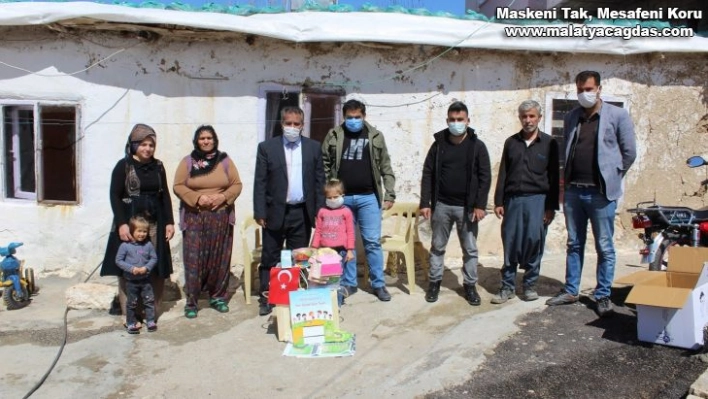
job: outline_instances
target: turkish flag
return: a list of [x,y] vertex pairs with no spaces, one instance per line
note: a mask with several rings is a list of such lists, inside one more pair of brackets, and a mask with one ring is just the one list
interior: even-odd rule
[[268,300],[268,304],[289,305],[289,292],[297,290],[299,288],[300,268],[296,267],[290,268],[281,268],[273,267],[270,271],[270,278]]

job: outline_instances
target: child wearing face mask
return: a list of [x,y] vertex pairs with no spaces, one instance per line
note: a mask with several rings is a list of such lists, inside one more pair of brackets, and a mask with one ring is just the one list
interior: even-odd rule
[[[331,180],[324,186],[324,192],[326,199],[326,207],[321,208],[317,214],[315,230],[312,245],[313,248],[328,247],[334,249],[339,252],[343,259],[343,267],[354,258],[353,251],[355,247],[354,218],[350,209],[344,205],[344,188],[342,182],[338,180]],[[343,298],[340,294],[340,305],[343,304]]]

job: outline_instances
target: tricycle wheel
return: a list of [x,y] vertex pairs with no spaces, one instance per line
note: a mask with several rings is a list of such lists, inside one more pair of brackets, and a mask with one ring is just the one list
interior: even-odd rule
[[3,294],[3,299],[8,310],[13,310],[20,309],[28,305],[30,301],[29,297],[29,293],[27,292],[26,288],[22,288],[23,291],[20,296],[12,285],[5,288]]
[[24,271],[24,276],[25,280],[27,283],[27,290],[30,296],[35,294],[36,292],[35,277],[34,272],[32,268],[26,268]]

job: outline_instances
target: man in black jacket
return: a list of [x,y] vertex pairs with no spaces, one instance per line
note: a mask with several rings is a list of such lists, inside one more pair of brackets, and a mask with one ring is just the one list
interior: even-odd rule
[[261,298],[260,302],[259,315],[271,314],[272,307],[268,303],[265,293],[269,289],[270,269],[278,263],[284,241],[288,250],[308,246],[315,218],[319,209],[324,205],[324,174],[321,151],[319,143],[301,135],[304,124],[304,113],[299,107],[286,107],[281,112],[283,131],[283,137],[275,137],[260,143],[258,147],[254,183],[254,218],[263,229],[263,239],[261,261],[259,272]]
[[524,299],[530,301],[539,299],[535,287],[539,274],[546,233],[546,226],[552,221],[559,206],[559,170],[558,147],[556,140],[539,129],[542,112],[540,104],[532,100],[526,100],[518,107],[518,115],[523,129],[508,138],[504,144],[494,198],[496,217],[503,218],[502,227],[502,238],[504,249],[504,264],[501,270],[502,284],[499,294],[490,301],[495,304],[501,304],[515,297],[515,285],[517,266],[525,269],[523,280]]
[[476,290],[478,255],[476,240],[478,232],[478,222],[485,218],[487,201],[491,183],[491,168],[488,152],[485,145],[469,126],[468,110],[465,104],[458,101],[448,107],[448,128],[434,134],[435,141],[428,152],[424,165],[421,186],[420,212],[426,219],[430,219],[432,213],[432,239],[430,251],[429,286],[426,295],[426,301],[431,302],[437,301],[444,269],[444,255],[453,224],[456,224],[457,233],[463,253],[463,285],[468,303],[474,306],[480,305],[480,298]]

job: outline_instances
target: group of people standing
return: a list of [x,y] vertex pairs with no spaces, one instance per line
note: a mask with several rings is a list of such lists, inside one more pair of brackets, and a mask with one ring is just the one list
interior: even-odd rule
[[[373,294],[381,301],[391,301],[391,296],[385,287],[383,254],[381,247],[381,209],[389,209],[395,201],[395,178],[383,134],[366,121],[366,106],[358,100],[348,100],[342,107],[344,122],[329,131],[321,144],[301,135],[304,125],[304,113],[299,107],[284,107],[281,112],[283,135],[261,142],[258,147],[254,184],[254,217],[263,230],[263,246],[259,276],[260,282],[259,315],[267,315],[273,310],[267,298],[271,268],[278,263],[283,243],[290,249],[309,246],[312,228],[325,229],[332,235],[339,229],[315,224],[320,209],[336,210],[345,206],[351,213],[353,221],[359,228],[366,255]],[[342,240],[340,245],[345,259],[340,286],[340,297],[346,298],[358,292],[356,256],[352,240]],[[344,224],[348,220],[345,212],[339,219]],[[342,184],[324,184],[335,180]]]
[[[636,148],[633,124],[626,110],[602,101],[600,73],[586,70],[577,75],[575,81],[579,105],[565,116],[563,126],[565,162],[563,166],[564,210],[567,232],[566,282],[564,288],[545,303],[550,306],[575,303],[578,299],[589,220],[592,229],[598,258],[596,271],[597,281],[593,294],[597,314],[602,317],[613,314],[610,294],[616,259],[613,240],[617,200],[622,196],[622,180],[636,158]],[[538,129],[543,109],[537,101],[527,100],[518,107],[518,116],[522,129],[505,140],[494,196],[494,213],[499,218],[503,218],[501,232],[504,250],[500,291],[490,302],[501,305],[516,296],[516,274],[519,267],[525,270],[523,278],[523,300],[532,301],[539,298],[536,286],[539,276],[547,229],[559,207],[559,146],[556,139]],[[469,126],[469,113],[464,103],[453,103],[448,110],[448,128],[438,132],[425,160],[422,179],[420,213],[431,220],[432,230],[429,282],[426,298],[428,302],[437,302],[443,275],[443,260],[453,223],[456,227],[463,254],[463,285],[466,299],[472,306],[480,305],[480,297],[476,289],[478,254],[476,242],[479,223],[486,215],[487,198],[491,187],[491,166],[486,146]]]
[[[122,314],[126,316],[125,327],[129,333],[138,334],[144,320],[149,331],[155,331],[166,279],[173,271],[169,241],[175,233],[172,204],[164,167],[161,161],[155,159],[156,133],[151,127],[138,123],[131,132],[126,145],[125,157],[118,162],[113,170],[110,189],[110,200],[114,218],[100,275],[115,275],[119,277],[119,300]],[[220,312],[229,312],[227,292],[235,221],[234,203],[242,191],[242,185],[236,166],[226,153],[218,150],[218,137],[212,126],[204,125],[196,129],[193,140],[194,150],[180,162],[175,172],[173,191],[180,200],[180,226],[183,236],[183,260],[185,271],[185,286],[186,302],[184,313],[187,318],[197,317],[197,300],[202,291],[208,291],[210,306]],[[153,268],[151,256],[145,256],[153,248],[156,257]],[[147,224],[148,240],[139,230]],[[126,250],[130,244],[137,247],[126,256]]]
[[[280,260],[280,250],[309,247],[313,227],[317,227],[316,244],[336,243],[344,258],[340,295],[345,298],[358,292],[356,258],[351,224],[358,225],[364,246],[373,294],[381,301],[392,300],[384,281],[384,262],[381,247],[381,210],[390,208],[395,200],[395,177],[383,134],[366,121],[366,106],[358,100],[348,100],[342,107],[344,122],[330,130],[321,144],[302,135],[305,114],[299,107],[284,107],[280,114],[283,134],[258,144],[253,192],[254,218],[263,230],[260,282],[259,315],[267,315],[273,310],[267,299],[271,270]],[[568,233],[565,288],[546,302],[549,306],[577,302],[588,220],[590,221],[598,252],[596,299],[598,315],[604,316],[613,312],[609,297],[615,262],[613,239],[616,203],[622,192],[622,179],[636,157],[633,126],[627,111],[600,100],[600,74],[591,70],[579,73],[575,81],[580,105],[564,118],[564,212]],[[135,314],[141,296],[149,331],[154,331],[165,280],[173,272],[169,243],[175,231],[170,195],[162,162],[154,158],[156,134],[148,125],[137,124],[130,133],[124,156],[113,169],[110,196],[114,219],[101,274],[119,276],[119,299],[129,332],[139,332],[142,323]],[[445,250],[454,224],[463,253],[463,284],[466,301],[475,306],[481,303],[477,290],[478,224],[485,218],[492,176],[488,149],[469,125],[469,110],[463,102],[456,102],[448,107],[446,128],[436,133],[423,165],[419,213],[432,223],[429,282],[425,297],[428,302],[437,302],[443,274]],[[555,139],[539,129],[543,107],[530,99],[517,107],[521,130],[505,140],[494,196],[494,214],[502,219],[503,263],[501,270],[501,289],[491,302],[501,304],[515,297],[516,268],[523,268],[523,299],[538,300],[536,288],[547,229],[559,207],[559,146]],[[218,150],[218,137],[212,126],[200,126],[194,134],[193,151],[178,164],[172,188],[180,201],[180,227],[182,231],[186,302],[184,313],[187,318],[197,317],[197,299],[202,291],[209,291],[209,305],[220,312],[228,312],[227,290],[235,219],[234,203],[243,189],[236,167],[226,153]],[[150,257],[125,255],[151,252],[121,247],[121,243],[154,248],[157,260],[145,270]],[[347,224],[346,228],[336,224],[335,219]]]

